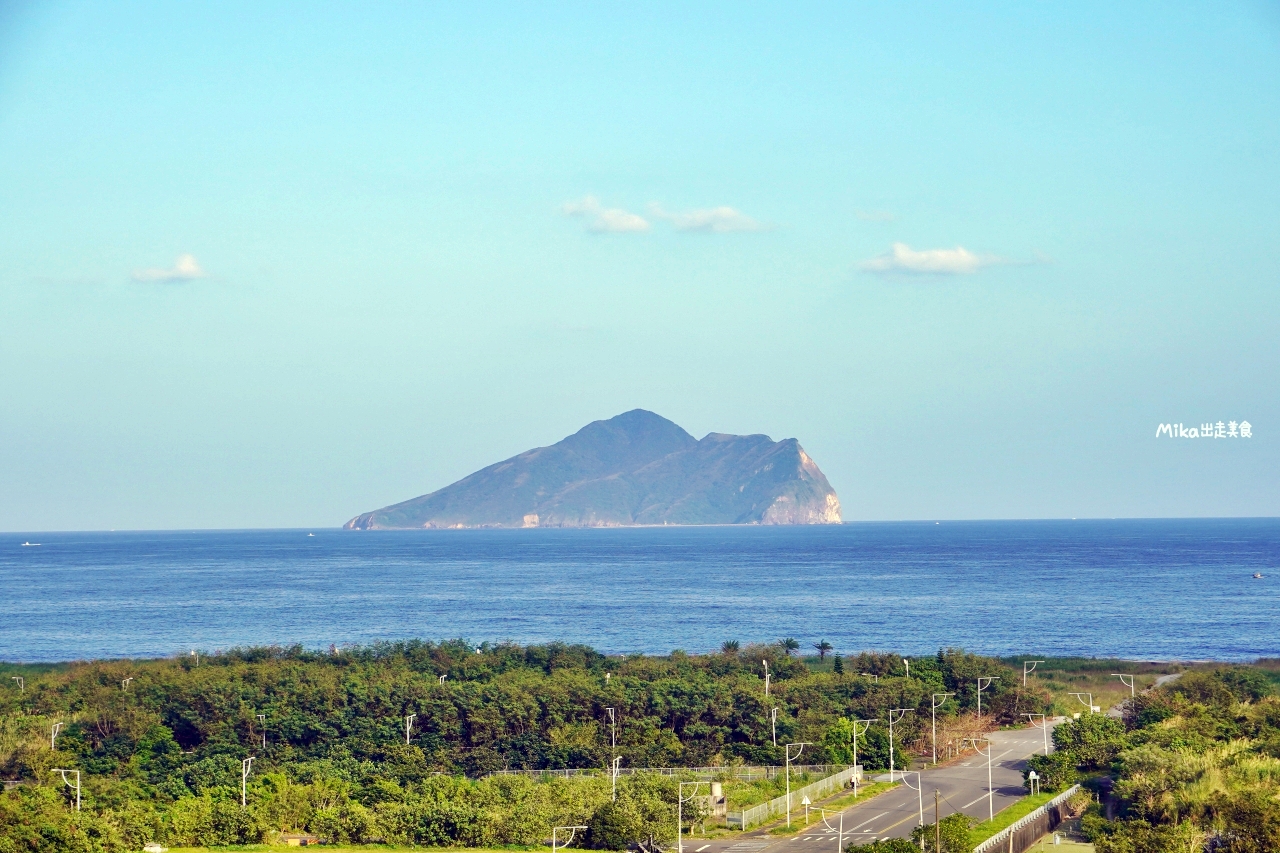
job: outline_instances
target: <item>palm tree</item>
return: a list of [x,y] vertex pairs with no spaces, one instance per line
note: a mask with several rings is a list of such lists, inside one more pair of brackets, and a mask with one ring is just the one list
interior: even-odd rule
[[722,653],[727,656],[731,655],[735,655],[738,653],[740,646],[738,640],[730,640],[724,642],[722,645]]
[[833,650],[833,646],[825,639],[813,646],[819,653],[820,661],[825,660],[825,655]]
[[788,656],[801,647],[799,643],[794,637],[786,637],[778,642],[778,644]]

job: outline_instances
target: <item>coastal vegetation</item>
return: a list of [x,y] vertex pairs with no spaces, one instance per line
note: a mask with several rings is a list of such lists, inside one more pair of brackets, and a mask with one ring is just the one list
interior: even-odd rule
[[1231,666],[1199,668],[1124,702],[1122,718],[1087,713],[1056,728],[1053,737],[1057,752],[1031,759],[1029,769],[1039,773],[1044,791],[1060,790],[1080,781],[1098,801],[1082,819],[1082,827],[1100,853],[1166,853],[1170,851],[1214,851],[1218,853],[1258,853],[1280,849],[1280,699],[1275,695],[1276,663],[1264,661],[1253,667]]
[[[907,662],[897,654],[867,653],[841,656],[842,672],[797,657],[795,640],[766,645],[730,644],[710,655],[606,656],[582,646],[403,642],[317,652],[296,648],[255,648],[153,661],[99,661],[40,667],[3,667],[8,688],[0,696],[0,777],[15,783],[0,798],[0,852],[136,850],[149,841],[173,846],[259,843],[285,831],[310,833],[336,842],[482,846],[541,843],[556,825],[589,826],[576,843],[613,850],[637,843],[666,844],[675,834],[676,785],[682,775],[643,772],[649,768],[722,768],[725,781],[734,765],[782,765],[785,743],[807,741],[801,763],[846,764],[853,760],[852,719],[880,719],[856,741],[858,762],[869,768],[888,768],[889,746],[885,708],[914,708],[895,729],[895,765],[902,767],[928,746],[931,694],[954,693],[939,711],[942,723],[973,715],[977,675],[1001,677],[982,691],[987,725],[1017,723],[1022,713],[1046,710],[1052,700],[1044,691],[1022,687],[1011,666],[953,649]],[[768,796],[778,785],[728,784],[726,794],[736,806]],[[522,771],[593,768],[595,775],[551,776]],[[615,755],[622,758],[616,798],[606,769]],[[685,805],[686,824],[704,820],[697,806]],[[79,772],[80,811],[75,811],[75,772]]]

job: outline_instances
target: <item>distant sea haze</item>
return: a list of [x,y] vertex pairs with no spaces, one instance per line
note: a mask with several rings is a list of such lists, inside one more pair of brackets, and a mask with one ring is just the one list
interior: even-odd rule
[[1135,659],[1249,659],[1280,654],[1280,519],[877,523],[795,527],[694,527],[589,529],[366,531],[308,530],[3,534],[0,544],[0,660],[29,662],[109,657],[152,657],[237,646],[300,643],[309,648],[409,638],[585,643],[607,653],[709,651],[732,639],[745,643],[795,636],[805,650],[824,639],[845,653],[874,648],[919,655],[954,646],[989,654],[1114,656]]

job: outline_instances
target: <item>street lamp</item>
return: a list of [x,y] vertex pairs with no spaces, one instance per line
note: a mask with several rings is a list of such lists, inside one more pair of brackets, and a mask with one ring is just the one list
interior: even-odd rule
[[135,677],[126,677],[121,682],[122,686],[122,690],[127,690],[129,684]]
[[1123,684],[1130,687],[1131,691],[1131,699],[1135,698],[1136,694],[1134,680],[1134,676],[1125,674],[1119,674],[1113,673],[1112,675],[1120,679]]
[[[894,752],[894,739],[893,728],[895,724],[900,722],[904,718],[906,713],[911,713],[914,709],[890,709],[888,713],[890,744],[890,782],[894,782],[894,771],[895,767]],[[895,719],[894,715],[895,713],[899,714]]]
[[[553,853],[557,850],[566,848],[572,841],[577,830],[581,830],[586,831],[589,827],[580,825],[570,826],[553,827],[552,849]],[[568,830],[568,837],[563,844],[557,844],[557,836],[558,832],[564,830]]]
[[[790,765],[792,760],[800,757],[803,751],[803,747],[807,745],[812,745],[808,742],[800,742],[785,745],[786,777],[786,784],[787,826],[790,827],[791,823],[790,815],[791,811]],[[797,751],[793,757],[790,751],[792,747],[796,747]]]
[[[1091,714],[1092,713],[1099,709],[1093,705],[1092,693],[1085,693],[1081,692],[1068,694],[1074,696],[1076,699],[1087,706]],[[1088,696],[1088,701],[1082,698],[1084,696]]]
[[989,820],[994,819],[994,808],[992,774],[992,763],[993,743],[989,737],[981,738],[965,738],[966,741],[972,742],[975,750],[981,754],[981,749],[977,746],[978,740],[985,740],[987,743],[987,748],[988,790],[989,812]]
[[[919,771],[904,771],[904,776],[903,780],[907,787],[916,790],[918,794],[919,822],[920,827],[924,825],[923,816],[923,810],[922,787],[921,775]],[[917,776],[917,786],[912,787],[907,779],[911,772]],[[922,840],[922,850],[923,848],[923,838]]]
[[[955,695],[948,693],[936,693],[932,695],[931,703],[932,727],[932,758],[933,764],[937,764],[936,745],[936,710],[945,704],[946,699]],[[939,703],[939,697],[943,698]]]
[[410,734],[413,721],[416,717],[416,714],[408,714],[405,718],[405,741],[407,746],[410,742]]
[[[1047,721],[1044,714],[1038,714],[1024,713],[1023,715],[1030,718],[1030,724],[1034,726],[1043,729],[1044,743],[1044,754],[1049,755],[1049,747],[1047,729]],[[1035,726],[1034,717],[1041,717],[1041,726]]]
[[906,669],[906,673],[905,677],[910,678],[909,665],[909,660],[903,657],[903,662]]
[[768,668],[767,660],[762,660],[762,664],[764,668],[765,694],[766,698],[770,695],[769,684],[770,686],[770,674]]
[[[678,816],[677,820],[678,836],[677,853],[683,853],[682,838],[682,808],[684,803],[691,801],[697,796],[697,791],[699,786],[705,783],[698,781],[691,782],[678,782]],[[687,799],[683,793],[686,786],[693,786],[693,792]]]
[[[1023,668],[1023,674],[1022,685],[1025,689],[1028,675],[1035,670],[1037,664],[1046,661],[1040,660],[1032,660],[1030,661],[1024,661]],[[1030,668],[1027,667],[1029,663]]]
[[195,666],[198,667],[199,665],[199,653],[195,650],[191,650],[189,654],[195,659]]
[[51,751],[55,750],[56,737],[60,732],[63,727],[63,722],[54,722],[51,728]]
[[264,752],[266,748],[266,737],[265,724],[266,714],[257,714],[256,717],[260,720],[262,731],[262,739],[261,741]]
[[[857,789],[859,770],[857,755],[857,746],[859,738],[868,731],[872,723],[878,721],[878,719],[862,720],[856,719],[852,720],[854,729],[853,746],[854,774],[853,772],[854,792],[854,797],[857,798]],[[865,723],[865,727],[860,733],[858,726]]]
[[[60,773],[62,780],[67,787],[73,787],[76,792],[75,810],[80,812],[81,801],[80,771],[56,768],[51,771]],[[76,780],[74,786],[67,780],[67,773],[74,773]]]
[[19,687],[20,693],[23,693],[25,688],[25,682],[23,677],[19,676],[14,676],[10,678],[16,681]]
[[247,778],[251,769],[252,762],[256,759],[252,756],[242,760],[242,808],[247,807],[246,797],[247,785]]
[[447,674],[443,674],[438,677],[438,684],[443,685],[446,678],[447,678]]
[[1002,680],[998,677],[978,677],[977,682],[977,713],[980,718],[982,714],[981,695],[982,690],[990,686],[993,681],[998,680]]
[[778,707],[774,707],[771,711],[772,745],[776,748],[777,744],[776,735],[776,724]]
[[837,836],[837,853],[843,853],[843,819],[844,811],[839,812],[839,819],[838,828],[832,826],[828,823],[826,818],[827,810],[813,805],[812,809],[818,811],[823,822],[830,831],[836,832]]
[[615,756],[611,763],[611,799],[616,802],[616,787],[620,764],[621,756]]

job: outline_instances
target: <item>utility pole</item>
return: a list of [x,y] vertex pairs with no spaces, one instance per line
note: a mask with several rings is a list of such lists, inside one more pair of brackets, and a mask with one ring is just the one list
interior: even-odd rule
[[[1025,689],[1028,675],[1033,672],[1038,664],[1046,661],[1040,660],[1033,660],[1024,662],[1022,685]],[[1031,668],[1027,668],[1029,664]]]
[[988,687],[995,680],[1002,680],[998,677],[978,677],[977,682],[977,713],[980,718],[982,714],[981,697],[982,690]]
[[266,746],[266,737],[265,724],[266,714],[257,714],[256,717],[260,721],[262,730],[262,738],[261,740],[262,748],[265,752]]
[[[948,693],[936,693],[932,695],[931,703],[932,727],[932,761],[935,766],[937,762],[936,745],[936,710],[945,704],[946,699],[955,695]],[[941,702],[938,697],[942,697]]]
[[[895,764],[894,755],[894,727],[895,723],[899,723],[904,718],[906,713],[911,713],[914,709],[890,709],[888,713],[890,740],[890,783],[894,781]],[[894,714],[898,714],[895,720]]]
[[777,744],[776,733],[776,721],[778,708],[774,707],[771,711],[772,741],[772,745],[776,748]]
[[[787,812],[786,816],[788,828],[791,824],[791,797],[790,774],[790,765],[792,760],[799,758],[803,751],[803,747],[810,744],[807,742],[799,742],[785,745],[786,773],[786,798]],[[790,751],[792,747],[797,747],[797,753],[793,756]]]
[[935,791],[935,853],[941,853],[940,836],[940,811],[939,792],[936,788]]
[[247,808],[247,800],[246,796],[247,790],[247,777],[251,769],[252,762],[256,759],[252,756],[242,760],[242,808]]
[[[857,755],[857,746],[859,738],[869,730],[870,725],[879,720],[877,719],[864,720],[856,719],[852,720],[854,729],[853,746],[854,772],[853,776],[854,786],[854,795],[856,800],[857,794],[857,790],[859,770]],[[858,725],[865,724],[865,728],[859,731]]]
[[1123,684],[1130,687],[1131,691],[1131,699],[1135,698],[1136,694],[1134,680],[1134,676],[1130,675],[1113,673],[1112,675],[1120,679]]
[[408,714],[405,718],[405,741],[407,746],[410,742],[410,734],[413,721],[416,717],[416,714]]

